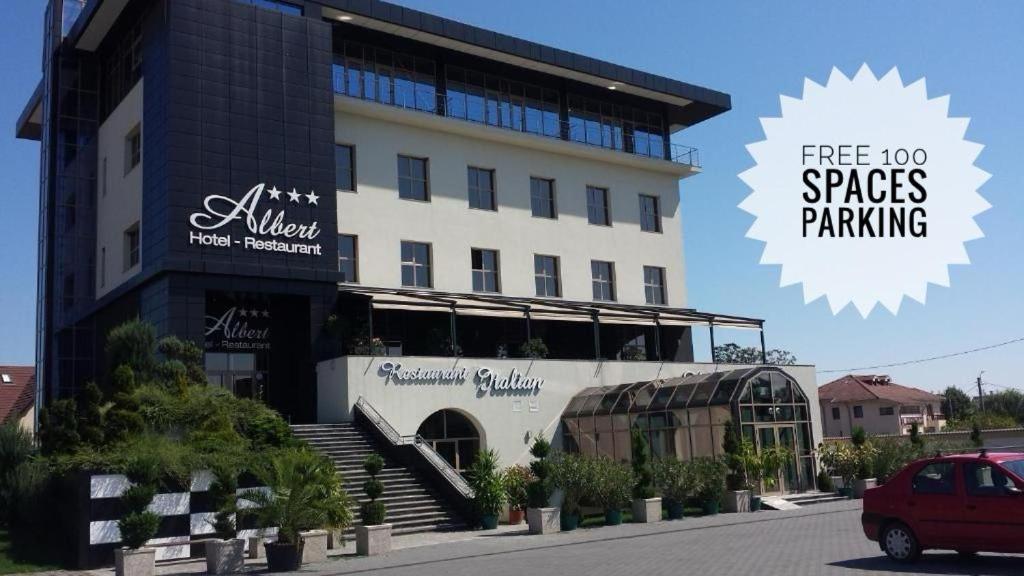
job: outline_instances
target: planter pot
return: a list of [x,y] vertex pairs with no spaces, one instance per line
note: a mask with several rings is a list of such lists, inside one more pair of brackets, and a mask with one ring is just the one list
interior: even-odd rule
[[830,476],[831,480],[833,484],[833,486],[837,491],[844,487],[845,485],[843,478],[840,476]]
[[650,498],[648,499],[634,499],[632,502],[632,508],[633,522],[640,523],[649,523],[661,521],[661,498]]
[[853,498],[853,491],[852,487],[844,487],[846,486],[838,488],[838,494],[844,497],[849,498]]
[[622,509],[610,509],[605,511],[605,524],[609,526],[614,526],[622,524]]
[[668,519],[673,520],[684,519],[684,504],[682,501],[670,500],[667,503],[667,511]]
[[864,492],[868,489],[873,488],[877,486],[877,480],[873,477],[868,479],[859,479],[854,481],[853,486],[853,496],[855,499],[859,499],[863,498]]
[[153,576],[155,565],[155,558],[156,550],[152,548],[128,549],[123,548],[119,549],[115,549],[115,572],[116,576]]
[[482,515],[480,519],[480,523],[483,530],[493,530],[497,528],[498,524],[498,515],[494,514],[487,515]]
[[525,511],[530,534],[543,534],[556,533],[560,531],[560,509],[556,507],[551,507],[547,508],[529,508]]
[[750,502],[750,512],[756,512],[761,510],[762,498],[756,495],[752,495]]
[[207,574],[229,574],[242,571],[244,564],[244,558],[245,540],[234,538],[236,539],[207,541],[205,547]]
[[720,504],[718,500],[713,500],[709,501],[702,502],[702,508],[704,515],[715,515],[719,513]]
[[369,526],[361,525],[355,525],[357,554],[363,556],[372,556],[387,553],[391,551],[392,524],[370,525]]
[[722,500],[722,507],[725,512],[730,512],[734,513],[743,512],[749,512],[751,509],[751,496],[752,494],[750,490],[739,490],[737,491],[727,491]]
[[303,543],[302,564],[308,564],[325,562],[327,560],[328,538],[328,532],[325,530],[314,530],[300,533],[300,537]]
[[267,570],[270,572],[285,572],[296,571],[301,568],[302,552],[302,546],[301,541],[298,543],[284,543],[276,542],[264,544],[267,562]]
[[508,524],[513,525],[519,525],[524,521],[525,517],[525,511],[520,509],[511,509],[509,512]]
[[561,513],[560,516],[560,526],[562,531],[572,531],[578,528],[580,518],[578,514]]

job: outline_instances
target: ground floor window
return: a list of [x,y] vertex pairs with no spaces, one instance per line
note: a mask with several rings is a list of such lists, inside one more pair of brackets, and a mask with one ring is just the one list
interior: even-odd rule
[[250,353],[206,352],[205,357],[205,369],[208,381],[211,385],[223,387],[239,397],[261,400],[266,400],[267,377],[266,371],[258,369],[256,354]]
[[462,472],[470,466],[481,447],[479,433],[476,427],[467,416],[455,410],[444,409],[436,412],[429,416],[419,427],[416,433],[425,440],[457,471]]

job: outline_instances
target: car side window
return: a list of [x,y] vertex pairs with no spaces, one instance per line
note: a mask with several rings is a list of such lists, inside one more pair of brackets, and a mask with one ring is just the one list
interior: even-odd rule
[[914,494],[931,495],[950,495],[955,494],[954,471],[956,465],[952,462],[935,462],[927,465],[915,474],[912,481],[912,490]]
[[1014,482],[1001,471],[990,463],[967,463],[964,470],[966,491],[969,496],[1001,496],[1009,493],[1011,488],[1016,488]]

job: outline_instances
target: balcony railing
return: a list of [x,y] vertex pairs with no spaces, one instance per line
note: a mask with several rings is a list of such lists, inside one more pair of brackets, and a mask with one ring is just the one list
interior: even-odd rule
[[528,103],[490,100],[480,106],[470,102],[465,93],[450,94],[425,90],[423,85],[412,85],[406,90],[393,89],[383,90],[346,90],[344,80],[335,73],[334,93],[348,97],[494,127],[572,142],[695,167],[701,167],[698,148],[667,142],[662,135],[628,133],[621,125],[584,119],[560,120],[555,111],[530,108]]

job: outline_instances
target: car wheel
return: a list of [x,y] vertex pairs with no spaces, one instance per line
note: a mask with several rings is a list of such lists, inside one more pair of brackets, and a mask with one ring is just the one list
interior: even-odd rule
[[896,522],[886,526],[882,534],[882,548],[888,557],[896,562],[907,563],[916,561],[920,556],[921,552],[920,547],[912,531],[903,523]]

